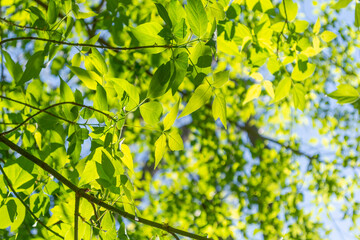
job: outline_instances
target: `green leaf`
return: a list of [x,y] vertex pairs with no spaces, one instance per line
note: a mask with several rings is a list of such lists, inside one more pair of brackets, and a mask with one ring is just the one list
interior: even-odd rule
[[184,9],[180,1],[176,0],[173,0],[169,2],[168,9],[169,16],[171,20],[173,26],[174,26],[184,19],[186,18],[186,14]]
[[302,62],[298,62],[295,66],[292,72],[291,77],[293,80],[298,81],[302,81],[308,78],[314,73],[315,69],[315,64],[313,64],[306,62],[307,63]]
[[[89,44],[94,45],[98,40],[100,36],[100,33],[98,33],[98,34],[89,39],[84,42],[84,44]],[[83,47],[82,50],[83,53],[87,53],[90,49],[90,47]]]
[[92,182],[101,177],[98,174],[96,167],[96,162],[94,161],[88,161],[85,166],[85,167],[80,176],[79,186],[83,186],[84,185]]
[[[293,0],[284,0],[280,3],[279,7],[280,13],[283,17],[289,21],[293,21],[296,17],[298,10],[298,4],[295,2],[294,4]],[[286,9],[284,9],[284,4],[286,7]]]
[[2,207],[0,209],[0,229],[4,229],[10,226],[10,231],[14,231],[18,229],[23,222],[25,218],[26,210],[23,204],[17,198],[7,197],[6,201]]
[[160,120],[163,110],[162,104],[159,102],[153,101],[144,104],[140,106],[140,111],[141,115],[146,123],[153,125],[156,125]]
[[208,102],[212,95],[212,91],[211,87],[208,83],[204,83],[197,87],[194,93],[191,97],[189,101],[184,109],[180,115],[179,118],[186,116],[197,110]]
[[180,99],[179,99],[176,104],[172,107],[171,111],[165,117],[163,122],[164,126],[164,131],[165,131],[171,128],[175,121],[177,117],[178,112],[180,103]]
[[357,2],[355,8],[355,25],[356,27],[360,27],[360,3]]
[[186,37],[187,33],[187,26],[184,18],[183,18],[177,23],[176,23],[173,29],[173,33],[176,38],[178,38],[175,40],[178,40],[179,39],[180,41]]
[[155,165],[154,169],[156,168],[163,157],[166,151],[166,135],[164,134],[162,134],[157,140],[155,143]]
[[74,95],[71,89],[66,82],[61,79],[60,80],[60,99],[65,102],[74,102],[75,100]]
[[253,84],[247,91],[243,104],[244,105],[249,102],[259,97],[261,92],[261,85],[259,84]]
[[[7,174],[14,188],[17,192],[22,192],[25,190],[27,190],[29,183],[31,183],[34,179],[34,178],[29,172],[22,168],[19,164],[16,163],[5,167],[4,166],[4,170]],[[25,159],[20,159],[23,160]]]
[[[156,45],[165,45],[166,43],[165,39],[159,35],[160,32],[163,28],[159,23],[155,22],[149,22],[140,25],[135,28],[131,30],[134,35],[139,42],[141,46]],[[152,53],[157,53],[161,52],[165,50],[165,48],[152,48],[145,51]]]
[[80,52],[78,53],[76,53],[73,57],[71,61],[72,66],[76,67],[80,67],[81,63],[81,56]]
[[68,66],[73,73],[83,82],[86,87],[92,90],[94,90],[97,88],[97,84],[102,82],[102,78],[97,74],[95,72],[83,69],[79,67],[72,66]]
[[291,79],[288,77],[284,77],[279,83],[275,91],[275,97],[274,102],[275,102],[279,101],[287,96],[288,96],[290,90],[291,84]]
[[309,24],[306,20],[297,20],[294,22],[295,26],[295,32],[298,33],[302,33],[308,28]]
[[174,72],[171,78],[172,83],[171,84],[172,94],[174,95],[183,81],[185,77],[187,71],[188,65],[188,55],[186,52],[182,52],[177,55],[176,56],[174,60]]
[[227,128],[227,114],[225,96],[221,93],[216,94],[216,95],[212,105],[212,113],[215,121],[219,118],[226,130]]
[[220,3],[216,2],[210,2],[210,3],[209,7],[212,14],[216,19],[217,20],[224,20],[225,18],[225,13],[224,8]]
[[[73,93],[71,89],[67,84],[67,83],[60,79],[60,97],[63,102],[75,102],[74,94]],[[73,121],[74,120],[77,118],[78,112],[77,107],[72,106],[74,105],[67,104],[62,106],[63,108],[66,119]]]
[[337,100],[339,104],[352,103],[356,101],[360,98],[360,95],[358,91],[350,85],[348,84],[342,84],[338,86],[338,89],[329,94],[328,95],[328,96]]
[[73,27],[75,23],[74,18],[69,16],[67,17],[66,32],[64,33],[64,37],[67,38],[72,31]]
[[273,85],[271,81],[267,80],[265,80],[264,82],[263,80],[263,85],[266,91],[271,98],[274,98],[275,96],[273,88]]
[[91,62],[99,72],[103,75],[107,73],[108,69],[104,58],[100,52],[95,48],[92,48],[91,51],[91,55],[90,53],[89,58]]
[[195,47],[195,48],[191,50],[191,54],[190,57],[192,61],[198,69],[198,72],[202,72],[206,74],[207,74],[211,71],[212,54],[210,46],[206,45],[202,42],[199,42]]
[[147,97],[152,98],[160,97],[160,96],[164,95],[167,91],[169,86],[171,74],[171,66],[170,62],[165,63],[167,64],[162,64],[156,71],[153,76],[151,81],[150,84],[148,92]]
[[159,3],[155,3],[157,10],[160,16],[170,28],[172,27],[172,23],[170,19],[169,15],[167,11],[162,4]]
[[[129,100],[125,108],[128,111],[134,110],[138,105],[139,103],[139,99],[140,99],[138,91],[136,87],[127,81],[123,79],[115,78],[111,78],[107,80],[111,81],[115,86],[115,91],[119,94],[123,92],[121,91],[125,91]],[[121,97],[123,96],[118,96]]]
[[188,0],[187,3],[185,10],[186,10],[186,16],[189,24],[192,31],[196,36],[200,38],[204,36],[206,32],[207,28],[208,22],[207,16],[203,5],[201,0]]
[[133,164],[133,160],[130,149],[127,144],[121,144],[121,152],[123,153],[123,157],[121,157],[122,162],[123,162],[128,169],[133,173],[134,173]]
[[44,53],[43,51],[39,51],[35,53],[29,58],[29,59],[26,65],[26,68],[21,78],[17,83],[17,87],[18,86],[22,85],[33,78],[37,77],[40,73],[42,68],[43,68],[44,58]]
[[322,32],[320,36],[323,41],[328,42],[329,42],[336,38],[337,36],[336,34],[330,31],[325,30],[327,31]]
[[318,34],[320,30],[321,26],[320,20],[319,17],[314,25],[313,29],[313,33],[315,34]]
[[339,10],[348,6],[353,0],[338,0],[338,2],[332,6],[333,9],[338,10]]
[[16,82],[18,82],[21,77],[23,73],[23,71],[20,64],[19,63],[15,63],[12,59],[10,55],[4,50],[2,50],[3,56],[4,54],[5,62],[5,66],[15,81]]
[[12,221],[11,221],[7,207],[7,204],[6,206],[5,204],[0,207],[0,217],[1,215],[0,222],[0,229],[5,229],[11,225]]
[[211,85],[216,88],[220,88],[228,81],[229,77],[229,71],[227,70],[224,71],[216,72],[213,76],[214,83]]
[[[107,111],[108,109],[107,97],[105,89],[99,84],[97,86],[94,102],[94,108],[98,109],[102,111]],[[105,117],[103,114],[96,112],[95,111],[95,115],[97,119],[99,122],[103,122],[105,121]]]
[[304,111],[305,107],[305,96],[306,92],[304,86],[302,84],[296,83],[293,88],[292,91],[292,93],[294,101],[295,108],[297,108],[301,110],[302,111]]
[[169,146],[169,148],[173,151],[179,151],[184,149],[183,141],[180,135],[176,130],[173,130],[168,133],[167,134],[167,138]]
[[48,19],[48,23],[51,24],[55,23],[57,16],[57,9],[56,4],[54,0],[50,0],[49,4],[48,5],[47,15]]
[[106,154],[102,151],[101,156],[101,162],[103,170],[107,176],[106,180],[107,179],[111,180],[113,178],[115,171],[114,165],[113,165],[111,161]]

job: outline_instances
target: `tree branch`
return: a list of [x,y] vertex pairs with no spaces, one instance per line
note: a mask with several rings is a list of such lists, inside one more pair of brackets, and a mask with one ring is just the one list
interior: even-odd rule
[[[108,114],[104,112],[89,106],[88,106],[74,102],[60,102],[62,103],[57,103],[55,104],[40,110],[36,113],[34,115],[30,116],[21,123],[12,129],[11,130],[0,133],[0,136],[3,136],[8,134],[16,130],[22,126],[27,122],[39,114],[43,112],[46,112],[46,110],[51,109],[51,108],[66,104],[69,104],[81,107],[87,108],[91,110],[102,114],[108,118],[108,119],[115,120],[115,119]],[[1,96],[0,96],[1,99],[3,97]]]
[[26,40],[32,40],[49,42],[61,45],[65,45],[81,47],[91,47],[103,49],[107,49],[116,51],[137,50],[141,49],[162,48],[168,49],[175,48],[180,48],[185,46],[187,45],[150,45],[146,46],[126,47],[115,47],[99,45],[90,44],[82,43],[76,43],[61,41],[50,39],[35,37],[18,37],[16,38],[10,38],[0,41],[0,46],[7,42],[17,41]]
[[[4,170],[0,164],[0,170],[3,175],[6,182],[9,188],[17,198],[23,204],[26,209],[35,220],[41,225],[58,237],[62,239],[65,239],[62,236],[50,228],[37,217],[36,216],[32,211],[30,208],[23,200],[18,194],[13,187],[11,182],[7,175],[6,175]],[[1,159],[2,162],[5,162],[3,161],[5,160]]]
[[[0,96],[1,99],[3,99],[21,104],[28,107],[41,111],[41,110],[40,108],[34,106],[17,100],[9,98],[4,96]],[[74,124],[75,122],[68,120],[60,116],[58,116],[50,112],[46,111],[42,111],[43,112],[44,112],[54,117],[58,118],[71,124]]]
[[98,205],[106,209],[114,212],[130,220],[137,222],[163,230],[172,234],[172,233],[199,240],[209,240],[209,238],[188,232],[169,226],[166,224],[162,224],[140,217],[138,217],[106,203],[92,195],[87,194],[88,189],[82,189],[78,187],[67,179],[46,163],[41,160],[23,149],[12,142],[3,136],[0,135],[0,141],[6,145],[11,149],[16,152],[25,157],[40,167],[44,170],[52,175],[70,189],[75,192],[78,196],[86,199],[90,202]]
[[42,31],[52,32],[56,32],[55,30],[47,29],[42,29],[37,27],[33,27],[24,25],[19,25],[13,22],[6,19],[7,18],[0,17],[0,21],[2,21],[11,26],[13,26],[24,29],[30,29]]
[[257,130],[256,126],[250,126],[247,124],[244,125],[236,124],[237,127],[245,131],[248,135],[252,143],[256,140],[266,140],[274,143],[289,150],[290,150],[297,155],[299,155],[304,156],[310,160],[313,160],[317,158],[317,155],[312,156],[290,146],[280,142],[279,141],[266,136],[264,136],[258,133],[258,128]]

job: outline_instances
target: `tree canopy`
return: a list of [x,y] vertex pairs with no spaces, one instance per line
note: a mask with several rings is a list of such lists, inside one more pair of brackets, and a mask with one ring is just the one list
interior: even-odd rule
[[330,1],[256,0],[120,0],[0,0],[1,77],[0,92],[0,239],[184,239],[325,239],[343,231],[354,236],[359,233],[359,159],[360,149],[359,120],[360,100],[358,71],[359,51],[360,3],[349,0]]

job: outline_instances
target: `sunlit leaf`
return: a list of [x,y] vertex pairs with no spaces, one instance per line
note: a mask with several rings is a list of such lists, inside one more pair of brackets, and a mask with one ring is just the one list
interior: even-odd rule
[[352,103],[356,101],[360,98],[360,93],[350,85],[348,84],[342,84],[338,86],[337,90],[334,91],[329,94],[328,95],[328,96],[337,100],[339,104]]
[[259,97],[261,92],[261,85],[259,84],[254,84],[247,90],[245,98],[243,102],[243,106],[244,105],[249,102]]
[[166,136],[167,135],[163,134],[156,140],[155,145],[155,167],[154,167],[155,169],[160,162],[164,155],[166,151],[166,145],[167,147],[166,140]]
[[186,116],[197,110],[206,103],[207,103],[210,98],[211,98],[212,93],[211,86],[207,83],[201,84],[203,85],[198,86],[188,102],[186,106],[180,115],[179,118]]
[[207,28],[208,22],[207,16],[203,5],[201,0],[190,0],[187,2],[186,9],[186,16],[189,23],[191,29],[195,35],[201,38],[206,32]]

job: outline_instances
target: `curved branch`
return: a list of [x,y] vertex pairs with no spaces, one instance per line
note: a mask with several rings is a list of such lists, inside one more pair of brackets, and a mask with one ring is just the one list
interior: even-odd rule
[[[3,96],[0,96],[1,99],[3,99],[21,104],[28,107],[41,111],[41,109],[37,107],[20,101],[13,99]],[[58,116],[52,113],[47,111],[43,111],[43,112],[48,114],[54,117],[58,118],[71,124],[74,124],[75,122],[68,120],[60,116]]]
[[87,108],[91,110],[99,113],[102,114],[108,118],[108,119],[115,120],[115,119],[108,114],[102,111],[89,106],[88,106],[74,102],[62,102],[50,106],[40,110],[36,113],[31,116],[30,116],[21,123],[12,129],[8,131],[6,131],[0,134],[0,136],[3,136],[8,134],[16,130],[22,126],[30,120],[36,116],[43,112],[46,112],[46,110],[51,109],[51,108],[66,104],[69,104],[81,107]]
[[62,239],[64,239],[65,238],[50,228],[37,217],[36,216],[29,207],[18,194],[13,187],[11,182],[7,175],[5,173],[4,169],[3,169],[0,164],[0,170],[3,175],[6,182],[8,186],[13,193],[17,198],[23,204],[26,209],[35,220],[41,225],[58,237]]
[[52,175],[69,188],[77,194],[78,196],[86,199],[90,202],[98,205],[106,209],[117,213],[123,217],[133,221],[137,222],[163,230],[172,234],[176,234],[195,239],[202,240],[209,240],[209,238],[195,234],[184,231],[170,226],[166,224],[162,224],[140,217],[134,215],[124,211],[116,207],[110,205],[97,198],[94,196],[87,193],[88,189],[81,189],[71,182],[58,172],[47,164],[38,158],[26,151],[9,140],[3,136],[0,135],[0,141],[6,145],[11,149],[16,152],[25,157],[32,162],[40,167],[44,170]]
[[62,45],[76,46],[79,47],[92,47],[96,48],[107,49],[117,51],[134,50],[143,49],[160,48],[164,48],[168,49],[173,48],[179,48],[185,46],[183,45],[150,45],[146,46],[128,47],[115,47],[98,45],[83,43],[76,43],[61,41],[50,39],[35,37],[18,37],[16,38],[10,38],[0,41],[0,46],[7,42],[17,41],[22,40],[32,40],[49,42]]
[[42,29],[37,27],[33,27],[24,25],[19,25],[13,22],[6,19],[7,18],[0,17],[0,21],[2,21],[11,26],[13,26],[24,29],[30,29],[42,31],[49,32],[56,32],[55,30],[47,29]]

